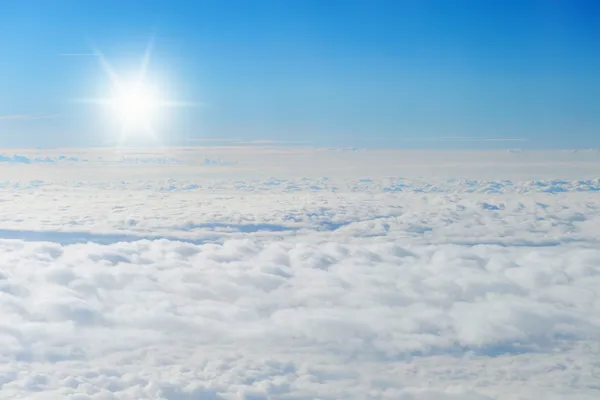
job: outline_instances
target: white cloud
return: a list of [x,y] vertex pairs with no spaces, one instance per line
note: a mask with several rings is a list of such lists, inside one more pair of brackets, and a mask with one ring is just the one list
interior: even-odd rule
[[[2,393],[15,398],[34,390],[50,393],[99,395],[104,390],[121,398],[155,398],[161,392],[169,398],[197,393],[254,393],[265,398],[287,394],[302,398],[364,398],[370,390],[382,398],[439,398],[451,383],[468,372],[472,377],[461,383],[467,391],[486,393],[497,399],[519,390],[511,380],[517,373],[530,384],[526,388],[544,384],[549,392],[564,388],[547,377],[548,369],[563,365],[572,377],[581,378],[580,389],[591,384],[595,355],[583,352],[598,339],[600,309],[592,293],[600,282],[599,251],[573,247],[532,251],[485,246],[476,248],[451,245],[403,247],[397,243],[371,241],[346,245],[330,241],[319,244],[233,240],[220,245],[196,245],[170,241],[142,241],[109,245],[85,244],[65,246],[40,242],[0,241],[2,273],[0,305],[3,311],[2,355],[7,373]],[[486,360],[511,374],[490,379],[476,370]],[[431,392],[407,394],[423,379],[428,379]],[[33,375],[21,375],[7,363],[25,363]]]
[[72,162],[77,162],[86,161],[88,160],[83,160],[76,157],[61,156],[55,157],[39,157],[31,158],[26,156],[15,154],[11,156],[6,156],[0,153],[0,163],[14,163],[21,164],[44,163],[51,163],[67,161]]
[[215,142],[219,143],[230,142],[237,142],[240,140],[238,139],[226,137],[201,137],[199,138],[186,138],[185,141],[191,143],[206,143]]
[[526,141],[529,139],[521,138],[515,138],[495,137],[436,137],[431,139],[436,140],[456,140],[477,141]]
[[[403,155],[404,166],[412,165],[424,155],[318,152],[317,150],[213,149],[121,152],[95,151],[18,152],[26,159],[72,157],[90,162],[19,165],[0,164],[0,199],[4,209],[0,226],[0,381],[3,398],[172,399],[431,399],[596,398],[600,373],[600,304],[597,299],[600,282],[600,255],[597,227],[600,222],[599,180],[585,176],[594,165],[594,155],[553,155],[548,159],[526,152],[522,162],[543,166],[546,173],[534,180],[513,179],[513,154],[502,153],[487,177],[468,178],[456,163],[464,153],[437,160],[455,179],[396,173],[387,161]],[[222,159],[233,160],[226,168],[208,168],[205,161]],[[177,164],[152,162],[131,164],[130,159],[178,160]],[[464,162],[470,166],[485,162],[475,152]],[[558,179],[570,162],[572,179]],[[313,174],[305,174],[305,160],[313,160]],[[355,172],[335,170],[356,161]],[[276,169],[282,159],[289,162],[287,169]],[[378,157],[380,170],[370,169]]]
[[285,145],[310,144],[313,142],[309,141],[305,141],[285,140],[260,139],[255,140],[241,140],[237,141],[238,144],[245,145],[276,145],[280,146]]
[[68,56],[66,57],[73,56],[102,56],[98,53],[61,53],[58,55],[63,56]]
[[470,136],[445,136],[443,137],[411,137],[403,138],[404,140],[419,141],[444,141],[448,140],[455,141],[508,141],[510,142],[515,141],[524,142],[529,140],[525,138],[496,137]]

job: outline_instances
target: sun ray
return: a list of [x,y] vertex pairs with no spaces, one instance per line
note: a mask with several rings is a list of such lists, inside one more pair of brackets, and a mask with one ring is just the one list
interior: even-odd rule
[[103,70],[109,77],[111,85],[111,98],[79,98],[74,101],[81,103],[89,103],[108,107],[118,119],[120,132],[116,141],[118,147],[123,146],[129,139],[142,140],[150,140],[158,144],[161,140],[155,129],[155,124],[160,116],[160,109],[176,107],[195,107],[204,106],[204,102],[186,101],[165,99],[160,96],[160,92],[148,80],[148,75],[154,48],[155,39],[153,35],[147,44],[139,65],[139,69],[131,81],[123,80],[102,52],[95,46],[91,46],[98,59]]
[[127,133],[127,129],[124,123],[120,127],[120,132],[116,139],[116,148],[121,148],[127,139],[128,134]]
[[121,86],[121,80],[112,66],[107,60],[103,53],[97,48],[93,48],[93,50],[97,55],[102,67],[107,74],[111,80],[112,84],[116,86]]
[[150,64],[153,49],[154,45],[154,37],[152,37],[149,41],[147,45],[146,49],[142,62],[138,79],[141,83],[145,80],[149,64]]
[[146,121],[145,126],[146,132],[147,132],[149,137],[157,144],[159,143],[159,138],[156,134],[153,127],[149,122],[150,121]]

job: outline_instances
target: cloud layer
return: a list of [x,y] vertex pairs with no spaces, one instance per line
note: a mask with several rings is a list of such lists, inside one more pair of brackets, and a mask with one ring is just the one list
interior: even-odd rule
[[11,156],[7,156],[0,154],[0,163],[11,163],[22,164],[45,163],[53,163],[66,161],[77,162],[84,161],[88,160],[82,160],[76,157],[61,156],[55,157],[48,157],[50,156],[42,157],[29,157],[17,154]]
[[[22,152],[27,159],[73,157],[90,162],[45,164],[3,163],[0,171],[0,199],[4,209],[0,226],[0,397],[38,399],[407,399],[595,399],[599,396],[600,362],[600,272],[598,179],[581,174],[580,179],[558,179],[564,165],[554,164],[555,174],[533,180],[497,179],[495,174],[510,176],[510,166],[498,164],[494,176],[475,179],[464,178],[459,167],[448,171],[454,178],[336,173],[332,166],[348,153],[326,152],[313,174],[301,176],[288,170],[269,169],[270,177],[261,177],[259,165],[275,166],[286,149],[259,149],[252,164],[243,152],[185,149],[169,155],[148,151],[113,154],[88,150],[42,155]],[[255,178],[231,178],[231,169],[253,165]],[[315,154],[299,150],[286,157],[292,160]],[[373,160],[363,156],[364,172]],[[213,164],[205,160],[233,160]]]
[[[392,242],[342,244],[329,241],[321,244],[232,240],[220,245],[197,245],[165,240],[99,245],[93,243],[64,246],[58,244],[2,240],[2,273],[0,306],[3,310],[2,357],[4,365],[14,365],[3,386],[3,393],[11,398],[36,390],[57,396],[85,392],[92,397],[109,391],[119,398],[156,398],[160,393],[167,398],[212,398],[243,393],[266,399],[286,394],[295,398],[364,398],[369,392],[380,398],[409,398],[405,387],[416,385],[414,371],[422,369],[431,389],[445,393],[448,384],[486,360],[510,374],[520,373],[532,384],[550,385],[549,392],[562,388],[562,381],[552,383],[547,375],[579,377],[578,388],[594,390],[594,369],[598,355],[584,353],[600,339],[600,308],[595,294],[600,280],[600,251],[573,247],[557,249],[509,249],[496,246],[468,247],[453,245],[403,247]],[[485,393],[506,396],[504,387],[514,379],[509,375],[492,380],[478,373],[462,385],[474,388],[482,385]],[[15,374],[20,364],[35,372],[34,378]],[[517,365],[526,362],[534,363],[527,370]],[[435,360],[436,368],[426,367]]]

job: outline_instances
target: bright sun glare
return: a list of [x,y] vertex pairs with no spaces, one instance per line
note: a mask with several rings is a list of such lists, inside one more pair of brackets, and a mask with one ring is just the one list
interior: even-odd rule
[[112,92],[109,98],[99,98],[89,99],[85,101],[110,107],[111,114],[116,117],[120,125],[119,144],[123,144],[130,136],[143,137],[158,140],[154,132],[154,125],[162,108],[178,106],[197,105],[196,103],[168,101],[161,97],[155,86],[150,84],[146,78],[152,52],[153,40],[150,40],[142,60],[141,66],[134,79],[124,82],[99,50],[95,51],[105,72],[110,76],[112,87]]
[[122,84],[115,88],[115,91],[111,100],[111,106],[115,114],[123,124],[133,128],[142,126],[149,122],[161,106],[161,101],[156,90],[150,86],[143,83],[137,83],[130,84]]

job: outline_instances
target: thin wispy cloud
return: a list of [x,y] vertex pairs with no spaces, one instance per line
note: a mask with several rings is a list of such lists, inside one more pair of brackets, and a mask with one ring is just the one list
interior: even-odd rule
[[313,143],[309,141],[279,140],[275,140],[263,139],[261,140],[256,140],[240,141],[237,143],[244,144],[265,145],[271,145],[292,144],[308,144]]
[[417,141],[470,141],[515,141],[522,142],[529,140],[525,138],[514,138],[492,137],[470,137],[452,136],[447,137],[414,137],[404,138],[404,140]]
[[237,140],[238,139],[231,138],[227,138],[209,137],[206,137],[202,138],[191,138],[185,139],[185,141],[190,143],[199,142],[236,142]]
[[437,138],[433,138],[433,140],[457,140],[478,141],[527,141],[527,139],[523,138],[499,138],[479,137],[435,137]]
[[277,143],[277,141],[275,140],[264,139],[260,140],[255,140],[241,141],[239,142],[247,143],[264,144],[268,144]]
[[42,119],[53,118],[57,116],[56,114],[15,114],[11,115],[0,115],[0,120],[31,120]]
[[209,143],[213,142],[220,143],[227,143],[243,145],[272,145],[295,144],[309,144],[313,142],[307,141],[295,141],[291,140],[287,141],[265,139],[249,140],[244,140],[233,138],[204,137],[206,138],[191,138],[185,139],[185,143]]
[[96,53],[61,53],[58,55],[63,56],[68,56],[66,57],[72,56],[76,57],[81,56],[100,56],[100,54]]

